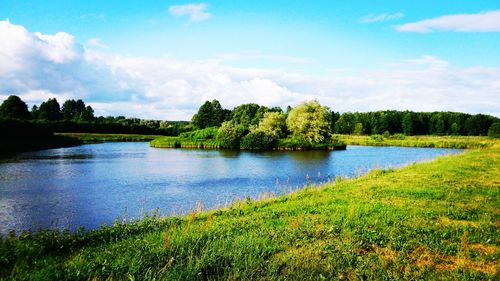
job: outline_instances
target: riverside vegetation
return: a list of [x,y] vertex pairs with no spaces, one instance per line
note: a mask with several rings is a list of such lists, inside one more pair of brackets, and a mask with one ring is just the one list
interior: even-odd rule
[[86,280],[90,279],[127,280],[147,279],[176,280],[265,280],[274,279],[291,280],[326,279],[439,279],[484,280],[497,278],[500,253],[500,141],[491,141],[482,148],[472,149],[458,155],[441,157],[431,162],[415,164],[396,170],[375,170],[359,178],[341,179],[319,186],[311,185],[287,195],[262,194],[257,201],[246,199],[219,210],[203,211],[201,206],[184,217],[161,218],[156,215],[145,217],[142,221],[128,222],[117,220],[114,226],[104,226],[98,230],[71,232],[51,230],[9,236],[0,241],[0,279],[43,280]]
[[[361,141],[375,145],[389,145],[393,143],[427,146],[421,141],[393,141],[399,136],[410,135],[459,135],[500,137],[500,120],[493,116],[480,114],[472,115],[463,113],[449,112],[382,111],[362,113],[337,113],[315,100],[304,102],[292,108],[288,106],[285,112],[279,107],[270,108],[253,103],[240,105],[231,110],[223,108],[217,100],[206,101],[192,118],[191,122],[181,121],[166,121],[119,117],[95,117],[93,109],[81,100],[67,100],[60,106],[56,99],[49,99],[38,106],[34,105],[30,111],[25,103],[17,96],[9,96],[0,106],[0,131],[6,132],[0,140],[1,151],[17,151],[75,145],[84,142],[148,140],[157,137],[138,137],[137,135],[160,135],[172,137],[153,141],[151,146],[158,147],[212,148],[258,150],[287,149],[345,149],[344,139],[331,136],[337,134],[347,134],[353,136],[372,135],[371,139]],[[80,135],[81,133],[120,134],[107,137],[103,136]],[[55,132],[67,134],[54,136]],[[123,134],[136,134],[128,137]]]

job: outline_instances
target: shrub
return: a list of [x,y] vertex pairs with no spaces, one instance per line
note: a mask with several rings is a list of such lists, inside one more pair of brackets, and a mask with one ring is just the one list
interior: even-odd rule
[[180,138],[192,140],[197,140],[212,139],[216,138],[219,128],[217,127],[211,127],[203,129],[187,132],[181,133],[179,136]]
[[405,134],[397,133],[398,134],[394,134],[391,138],[393,139],[402,140],[406,139],[406,135]]
[[242,138],[241,143],[241,148],[249,150],[272,150],[278,146],[278,139],[269,134],[260,131],[256,131],[248,134]]
[[240,149],[240,143],[242,136],[246,133],[243,127],[239,126],[232,122],[228,121],[222,124],[218,131],[216,139],[220,144],[221,147],[227,149]]
[[500,123],[498,122],[496,122],[491,125],[488,131],[488,136],[494,138],[500,138]]
[[375,141],[376,142],[381,142],[385,140],[384,136],[383,136],[379,134],[373,134],[375,135],[371,135],[371,139]]

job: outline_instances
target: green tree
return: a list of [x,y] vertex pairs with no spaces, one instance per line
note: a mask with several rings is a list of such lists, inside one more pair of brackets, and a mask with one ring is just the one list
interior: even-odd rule
[[232,119],[231,119],[234,123],[239,124],[247,128],[248,128],[252,125],[257,125],[262,117],[267,108],[261,109],[260,105],[253,103],[243,104],[234,108],[232,115]]
[[77,114],[77,104],[75,100],[71,99],[70,100],[66,100],[63,104],[61,109],[62,117],[65,120],[73,120]]
[[241,143],[241,148],[249,150],[272,150],[278,146],[278,140],[275,135],[271,135],[261,131],[255,131],[251,132],[242,138]]
[[223,109],[218,101],[214,99],[212,102],[206,101],[199,109],[197,113],[193,116],[192,121],[194,126],[200,129],[204,129],[204,128],[216,126],[220,126],[224,120],[226,120],[228,115],[227,111]]
[[488,131],[488,136],[491,137],[496,138],[500,138],[500,122],[496,122],[491,125]]
[[459,135],[460,133],[460,125],[459,127],[458,123],[454,122],[450,127],[450,133],[453,135]]
[[81,120],[86,121],[90,121],[94,120],[94,111],[92,107],[90,106],[86,106],[84,110],[81,114]]
[[312,143],[320,143],[327,139],[329,134],[329,130],[330,112],[329,108],[325,106],[321,106],[317,100],[313,100],[308,102],[304,102],[293,108],[289,113],[286,122],[288,128],[294,136],[301,136],[308,141]]
[[281,112],[266,112],[263,117],[260,121],[258,126],[256,130],[272,136],[276,138],[281,138],[286,136],[286,122],[285,115]]
[[340,117],[336,122],[334,128],[335,132],[339,134],[351,134],[354,130],[355,125],[355,121],[352,113],[345,113],[340,116]]
[[403,132],[404,134],[409,136],[414,134],[415,130],[415,128],[413,114],[412,112],[409,112],[405,114],[402,120],[402,126]]
[[361,122],[357,122],[359,123],[356,123],[354,130],[353,134],[354,133],[356,135],[363,135],[363,124]]
[[222,123],[222,124],[218,131],[216,139],[218,141],[222,148],[229,149],[240,149],[240,144],[241,138],[245,135],[245,131],[243,127],[231,121],[227,121]]
[[3,118],[29,119],[31,117],[27,106],[25,102],[21,100],[18,96],[12,95],[11,94],[0,106],[0,117]]
[[61,116],[60,108],[59,104],[55,98],[51,98],[41,104],[39,110],[39,118],[41,119],[50,120],[48,121],[60,120]]
[[31,111],[30,110],[31,118],[34,119],[38,119],[39,115],[39,109],[37,105],[33,105]]

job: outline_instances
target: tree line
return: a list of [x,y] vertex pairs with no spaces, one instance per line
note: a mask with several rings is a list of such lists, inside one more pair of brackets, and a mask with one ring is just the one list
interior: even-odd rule
[[281,139],[290,135],[298,136],[297,131],[302,131],[301,136],[312,142],[317,142],[333,134],[373,135],[378,134],[431,135],[488,135],[488,132],[496,132],[500,122],[498,118],[489,115],[452,112],[420,112],[391,110],[372,112],[339,113],[321,105],[316,101],[305,102],[293,108],[288,106],[284,112],[280,107],[267,107],[253,103],[243,104],[230,110],[223,108],[218,100],[207,101],[201,105],[198,111],[192,118],[191,122],[175,121],[149,120],[135,118],[94,116],[94,109],[81,100],[67,99],[61,106],[55,98],[51,98],[39,105],[34,105],[29,111],[27,104],[18,97],[11,95],[0,106],[0,122],[4,122],[3,129],[22,130],[23,124],[28,123],[32,125],[25,125],[26,129],[35,126],[51,132],[119,133],[154,134],[176,136],[183,132],[214,127],[226,130],[228,134],[238,135],[242,138],[250,133],[253,138],[263,137],[263,132]]
[[[90,105],[86,105],[84,101],[80,99],[76,100],[72,99],[66,100],[61,107],[56,98],[51,98],[37,106],[35,104],[29,111],[27,104],[17,96],[11,94],[0,106],[0,124],[4,130],[10,130],[11,134],[18,135],[26,135],[31,131],[40,136],[42,130],[48,134],[53,132],[88,133],[110,133],[133,134],[153,134],[174,136],[189,129],[189,122],[175,121],[149,120],[134,118],[126,118],[122,116],[115,117],[111,116],[94,116],[94,110]],[[35,126],[38,130],[32,130]]]
[[[493,125],[500,122],[499,118],[490,115],[480,114],[471,114],[455,112],[421,112],[388,110],[373,112],[338,113],[326,108],[328,112],[324,114],[327,119],[329,133],[334,134],[372,135],[379,134],[432,135],[443,135],[486,136],[488,132]],[[285,120],[293,108],[288,106],[285,112],[279,107],[269,108],[255,104],[244,104],[236,107],[232,110],[223,109],[217,100],[204,102],[192,119],[193,126],[200,129],[215,126],[219,126],[228,121],[241,125],[246,129],[258,125],[266,112],[282,112]],[[313,116],[318,120],[318,116]]]

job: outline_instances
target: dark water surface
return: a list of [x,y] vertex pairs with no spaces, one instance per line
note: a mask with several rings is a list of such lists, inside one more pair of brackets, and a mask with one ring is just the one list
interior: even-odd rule
[[143,212],[158,209],[161,214],[181,213],[195,208],[197,202],[202,202],[205,208],[213,208],[230,202],[236,198],[257,197],[259,193],[282,190],[284,185],[295,187],[311,182],[327,181],[329,177],[358,175],[376,167],[397,167],[405,164],[432,159],[440,155],[462,152],[455,149],[348,146],[346,151],[322,151],[264,152],[260,153],[207,150],[157,149],[149,147],[148,143],[103,143],[25,153],[0,159],[0,235],[12,230],[18,232],[22,230],[53,227],[75,229],[83,225],[86,229],[95,228],[104,223],[112,224],[116,217],[142,217]]

